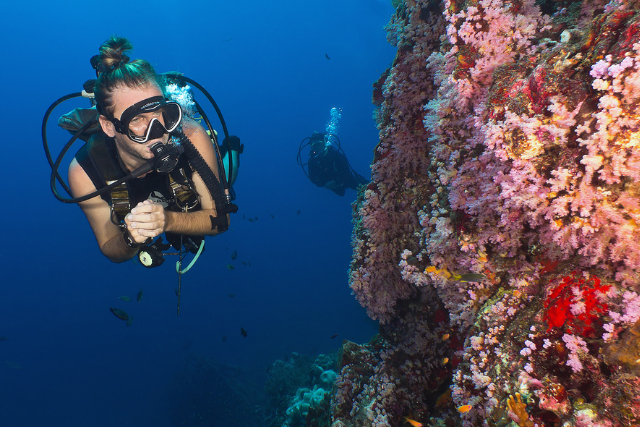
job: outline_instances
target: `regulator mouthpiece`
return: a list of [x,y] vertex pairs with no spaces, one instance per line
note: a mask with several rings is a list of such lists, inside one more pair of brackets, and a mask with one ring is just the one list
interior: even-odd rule
[[157,172],[164,173],[170,172],[175,168],[184,149],[181,145],[165,144],[159,142],[154,144],[150,148],[151,152],[154,154],[153,167]]

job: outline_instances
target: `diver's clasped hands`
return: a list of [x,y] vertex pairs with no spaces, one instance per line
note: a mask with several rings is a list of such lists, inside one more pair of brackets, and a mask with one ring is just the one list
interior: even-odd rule
[[166,225],[166,216],[163,206],[150,200],[146,200],[137,204],[125,218],[125,222],[128,230],[131,236],[136,243],[144,243],[147,239],[156,237],[162,234]]

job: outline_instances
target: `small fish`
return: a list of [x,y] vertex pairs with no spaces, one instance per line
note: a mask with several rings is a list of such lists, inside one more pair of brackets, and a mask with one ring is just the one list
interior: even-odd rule
[[243,216],[243,220],[247,219],[246,218],[244,213]]
[[254,219],[256,222],[258,219],[257,215]]
[[231,259],[234,260],[237,258],[237,251],[234,251],[231,255]]
[[232,293],[231,293],[227,295],[229,296],[227,297],[231,298],[235,298],[236,295]]
[[133,316],[131,316],[127,319],[126,324],[127,327],[131,326],[133,320]]
[[5,336],[0,336],[0,342],[4,341],[8,341],[8,338]]
[[449,361],[449,359],[448,358],[444,358],[443,360],[443,364],[446,365]]
[[254,222],[254,220],[255,219],[251,218],[246,219],[250,222]]
[[136,299],[137,302],[140,303],[143,297],[143,289],[141,288],[137,294]]
[[329,58],[328,54],[325,54],[326,59],[329,60],[330,60],[330,56]]
[[120,296],[117,298],[123,300],[121,301],[130,302],[131,300],[132,299],[128,296]]
[[460,406],[456,409],[461,413],[465,413],[469,411],[472,407],[471,405],[463,405],[461,406]]
[[249,261],[248,260],[247,264],[250,268],[251,266],[251,262]]
[[246,330],[245,329],[241,327],[240,331],[242,336],[245,338],[246,338],[248,334]]
[[[452,272],[445,268],[441,269],[437,269],[437,267],[433,266],[429,266],[425,269],[425,273],[434,273],[439,276],[457,281],[464,282],[480,282],[486,279],[485,275],[477,273],[470,273],[460,274]],[[411,265],[409,260],[406,262]]]
[[330,339],[332,339],[336,338],[339,334],[335,334],[331,336]]
[[18,364],[20,363],[4,360],[2,361],[6,364],[5,365],[12,369],[17,370],[21,370],[22,368],[21,364]]
[[482,274],[476,273],[468,273],[460,276],[457,280],[461,281],[462,282],[480,282],[482,281],[487,277]]
[[226,334],[225,336],[222,336],[222,342],[226,342],[227,338]]
[[437,267],[433,266],[429,266],[425,269],[425,273],[435,273],[436,275],[441,276],[447,279],[448,279],[452,276],[450,272],[446,269],[437,269]]
[[298,215],[302,214],[301,213],[301,211],[299,208],[296,213]]
[[248,264],[244,261],[241,261],[242,264],[246,266]]
[[450,334],[446,333],[448,334],[444,334],[442,337],[442,339],[443,341],[448,339],[450,336]]
[[271,218],[274,219],[275,219],[274,215],[272,214],[270,214]]
[[129,318],[128,314],[123,310],[115,308],[110,307],[110,311],[117,317],[122,320],[127,321]]
[[422,427],[423,425],[423,424],[407,417],[404,417],[405,420],[414,427]]
[[228,263],[227,268],[230,270],[234,270],[235,268],[233,265],[229,264]]

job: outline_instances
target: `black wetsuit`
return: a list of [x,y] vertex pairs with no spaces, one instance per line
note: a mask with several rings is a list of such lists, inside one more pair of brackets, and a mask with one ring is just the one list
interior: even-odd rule
[[346,188],[356,189],[358,185],[367,181],[360,175],[354,176],[349,165],[349,163],[345,155],[332,146],[326,148],[326,154],[322,155],[318,154],[310,158],[308,164],[309,177],[314,184],[321,187],[326,186],[329,182],[334,181],[335,185],[328,187],[337,194],[343,197]]

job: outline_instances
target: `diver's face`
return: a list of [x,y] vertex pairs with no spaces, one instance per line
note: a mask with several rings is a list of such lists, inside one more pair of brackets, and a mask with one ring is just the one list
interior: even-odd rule
[[[140,88],[133,88],[123,87],[116,90],[113,95],[114,109],[114,117],[120,120],[124,111],[133,105],[143,100],[156,96],[163,96],[162,92],[159,87],[153,84]],[[164,144],[168,141],[169,135],[165,133],[162,137],[148,140],[147,142],[141,144],[133,141],[125,134],[121,134],[116,132],[114,137],[119,148],[134,157],[145,160],[151,159],[154,157],[150,149],[153,144],[160,142]],[[155,118],[165,126],[162,115],[157,112],[141,113],[137,119],[146,123]]]

